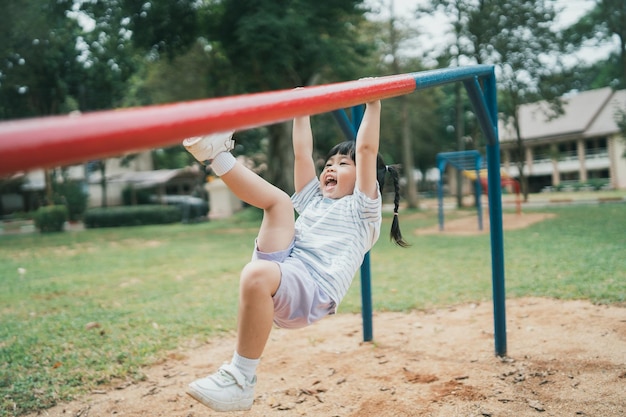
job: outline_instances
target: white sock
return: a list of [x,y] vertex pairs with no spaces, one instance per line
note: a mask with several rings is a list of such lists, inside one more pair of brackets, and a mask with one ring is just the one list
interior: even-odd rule
[[248,380],[248,381],[252,381],[256,373],[256,369],[261,359],[249,359],[241,356],[235,351],[232,359],[231,364],[235,366]]
[[210,165],[212,169],[216,175],[221,176],[228,172],[235,166],[236,160],[234,156],[229,152],[221,152],[213,159]]

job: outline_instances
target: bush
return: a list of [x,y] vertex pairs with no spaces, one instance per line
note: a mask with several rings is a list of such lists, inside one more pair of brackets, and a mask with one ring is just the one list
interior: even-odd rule
[[151,201],[150,198],[154,191],[149,189],[134,189],[130,186],[126,186],[122,191],[122,198],[123,204],[129,206],[139,204],[141,205],[146,204],[150,204]]
[[66,207],[62,205],[53,205],[49,206],[41,207],[35,212],[34,221],[36,227],[41,233],[59,232],[63,231],[64,224],[68,218],[68,211]]
[[609,180],[605,179],[595,178],[596,179],[591,179],[588,181],[588,185],[594,189],[596,191],[600,190],[609,183]]
[[128,206],[101,208],[95,208],[87,210],[84,216],[84,224],[86,228],[136,226],[154,224],[167,224],[180,222],[182,217],[180,208],[175,206],[151,205],[141,205],[137,206]]
[[65,204],[68,209],[69,220],[73,221],[80,220],[87,207],[88,199],[88,195],[83,191],[83,186],[80,182],[72,181],[65,181],[65,182],[54,184],[55,191],[55,195],[53,198],[55,204]]

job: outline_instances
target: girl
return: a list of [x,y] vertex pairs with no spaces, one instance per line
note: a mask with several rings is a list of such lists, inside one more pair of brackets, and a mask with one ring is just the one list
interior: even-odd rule
[[[378,154],[381,103],[376,101],[367,104],[356,142],[345,142],[334,147],[329,154],[321,175],[317,178],[313,158],[313,139],[309,116],[296,118],[293,123],[294,173],[295,194],[291,197],[237,162],[229,151],[233,148],[232,132],[184,140],[183,145],[199,162],[210,161],[211,167],[237,197],[249,204],[265,210],[251,261],[241,271],[236,348],[230,363],[222,366],[216,373],[191,383],[187,391],[190,396],[216,411],[249,410],[253,404],[256,369],[274,323],[283,328],[300,328],[335,313],[365,255],[378,239],[381,225],[381,197],[376,174],[381,173],[381,184],[385,173],[391,170],[396,186],[396,195],[392,236],[399,245],[406,246],[398,227],[397,218],[398,202],[397,171],[380,163]],[[294,220],[294,208],[299,214],[298,221]]]

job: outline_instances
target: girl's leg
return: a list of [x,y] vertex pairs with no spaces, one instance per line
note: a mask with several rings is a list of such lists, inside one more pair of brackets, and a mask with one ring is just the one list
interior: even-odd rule
[[250,359],[260,359],[272,329],[274,313],[273,295],[279,287],[281,275],[279,267],[274,261],[257,260],[246,265],[241,272],[238,314],[236,352],[243,357]]
[[188,151],[200,162],[211,161],[211,166],[236,196],[247,203],[264,210],[264,215],[257,241],[258,249],[264,252],[271,252],[283,250],[289,246],[294,235],[294,216],[292,203],[288,195],[278,188],[270,184],[238,162],[229,151],[233,149],[234,145],[232,138],[233,132],[222,132],[206,136],[184,139],[183,144]]
[[[242,270],[240,280],[240,295],[238,317],[238,333],[236,351],[230,366],[234,366],[238,371],[222,367],[218,372],[208,377],[192,382],[189,386],[189,393],[204,404],[219,411],[247,410],[252,405],[256,366],[267,342],[273,322],[274,308],[272,297],[280,284],[281,274],[279,266],[273,262],[261,260],[251,262]],[[218,152],[212,162],[213,169],[236,196],[248,204],[264,210],[264,215],[257,239],[258,250],[265,252],[274,252],[287,249],[293,240],[295,219],[291,200],[287,194],[264,180],[241,164],[228,152]],[[241,383],[236,374],[239,372],[246,377],[247,382]],[[198,160],[211,159],[204,152]],[[225,143],[226,150],[231,149],[229,144]],[[211,148],[214,144],[208,144],[205,149]],[[230,373],[232,377],[225,376],[224,372]]]
[[[283,191],[268,182],[238,162],[231,169],[220,177],[233,193],[240,199],[248,204],[264,210],[263,218],[257,239],[258,249],[264,252],[273,252],[283,250],[289,247],[294,236],[295,231],[294,226],[295,222],[293,205],[289,196]],[[217,156],[222,159],[222,155],[229,155],[225,157],[233,157],[229,154],[221,154]]]
[[[240,278],[240,293],[238,317],[238,325],[237,354],[252,360],[260,358],[270,333],[273,323],[274,307],[272,298],[280,283],[281,275],[279,266],[272,261],[257,260],[250,263],[242,270]],[[247,203],[264,210],[264,215],[257,239],[258,249],[263,252],[274,252],[286,249],[290,246],[294,235],[294,216],[292,203],[288,195],[281,190],[267,182],[241,164],[237,163],[227,172],[220,177],[234,194]]]

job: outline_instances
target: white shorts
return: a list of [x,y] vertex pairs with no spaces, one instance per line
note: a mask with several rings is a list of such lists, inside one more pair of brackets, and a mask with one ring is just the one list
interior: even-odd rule
[[278,327],[292,329],[305,327],[336,311],[336,304],[319,286],[310,274],[303,263],[298,259],[289,256],[293,249],[294,243],[293,240],[289,248],[282,251],[267,253],[259,251],[255,241],[255,249],[251,260],[266,260],[274,262],[279,266],[281,273],[281,279],[279,287],[273,297],[274,305],[274,322]]

